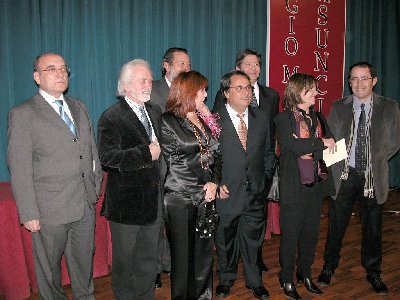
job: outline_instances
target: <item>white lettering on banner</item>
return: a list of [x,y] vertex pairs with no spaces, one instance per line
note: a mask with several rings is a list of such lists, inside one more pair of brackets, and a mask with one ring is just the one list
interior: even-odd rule
[[[316,27],[315,29],[316,35],[316,44],[318,49],[324,49],[328,48],[328,36],[329,30],[324,28],[324,29]],[[328,70],[328,62],[329,52],[323,52],[324,59],[319,51],[314,51],[315,57],[315,64],[314,71],[318,72],[321,70],[319,66],[321,66],[325,74]],[[317,25],[328,26],[328,7],[322,3],[317,10],[318,14]],[[320,73],[316,78],[317,78],[319,84],[321,78],[323,78],[326,83],[328,80],[328,76]],[[322,97],[318,97],[319,110],[321,113],[324,98]],[[318,89],[319,95],[323,96],[327,93],[325,89],[324,93],[318,83]],[[324,38],[324,42],[322,42],[321,33],[323,33]],[[325,0],[324,3],[330,3],[330,0]]]
[[[296,17],[292,15],[290,16],[289,14],[289,30],[288,34],[291,35],[285,39],[285,43],[284,50],[285,48],[285,53],[290,56],[294,56],[298,53],[299,45],[295,36],[294,25],[294,24]],[[298,71],[299,66],[294,66],[292,72],[290,72],[289,68],[287,65],[283,65],[283,78],[282,83],[287,83],[287,81],[290,77],[292,75]],[[297,14],[299,10],[297,5],[290,5],[291,0],[286,0],[286,11],[292,14]]]
[[268,10],[269,14],[268,25],[269,42],[267,46],[268,54],[267,84],[276,89],[283,99],[285,87],[290,77],[297,72],[310,74],[315,77],[318,83],[317,88],[318,93],[316,100],[315,109],[321,111],[325,114],[329,113],[331,103],[343,95],[344,71],[345,30],[346,12],[346,0],[269,0]]

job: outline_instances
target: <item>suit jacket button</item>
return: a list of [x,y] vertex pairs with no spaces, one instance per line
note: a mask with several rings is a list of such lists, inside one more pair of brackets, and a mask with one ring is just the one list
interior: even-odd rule
[[84,173],[82,173],[82,177],[84,177]]
[[80,155],[80,159],[82,159],[82,155]]
[[77,138],[75,138],[74,137],[73,142],[76,142],[77,140]]

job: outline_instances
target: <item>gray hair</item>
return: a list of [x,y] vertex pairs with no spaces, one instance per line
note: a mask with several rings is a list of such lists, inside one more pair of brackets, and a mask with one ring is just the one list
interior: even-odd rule
[[118,82],[117,91],[117,96],[125,96],[125,85],[129,84],[131,81],[134,74],[134,69],[139,66],[142,66],[146,68],[151,72],[151,68],[148,62],[142,59],[135,59],[131,61],[130,61],[123,65],[120,71]]
[[33,68],[34,72],[40,71],[39,70],[39,60],[44,56],[51,55],[55,55],[61,57],[65,62],[65,58],[60,54],[55,52],[46,52],[39,54],[35,59],[33,64]]

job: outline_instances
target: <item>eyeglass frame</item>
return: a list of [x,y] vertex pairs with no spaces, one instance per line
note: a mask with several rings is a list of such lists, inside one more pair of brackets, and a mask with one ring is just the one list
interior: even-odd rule
[[253,92],[254,88],[254,87],[250,85],[244,86],[241,85],[237,86],[230,86],[227,88],[231,89],[231,88],[236,90],[237,93],[242,93],[244,91]]
[[64,73],[68,74],[70,73],[70,69],[69,67],[65,65],[66,66],[62,66],[59,68],[53,67],[49,67],[45,69],[39,70],[45,72],[49,72],[51,74],[56,74],[57,71],[61,71],[61,73],[63,73],[64,75]]
[[361,82],[359,81],[367,82],[365,81],[370,80],[374,78],[372,77],[353,77],[349,79],[349,82],[352,83]]

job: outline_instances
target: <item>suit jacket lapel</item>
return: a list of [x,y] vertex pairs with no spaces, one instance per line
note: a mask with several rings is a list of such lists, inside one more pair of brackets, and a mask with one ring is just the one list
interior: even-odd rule
[[379,146],[376,142],[374,145],[374,141],[380,141],[381,132],[385,126],[386,125],[382,124],[383,119],[382,117],[384,114],[381,98],[374,93],[373,94],[373,103],[371,121],[372,126],[370,127],[371,133],[370,131],[371,137],[371,148],[375,145]]
[[132,130],[140,132],[141,136],[145,139],[147,143],[150,143],[150,140],[148,136],[144,126],[137,116],[136,114],[128,104],[124,98],[123,97],[120,101],[121,108],[122,114],[122,118],[125,119],[127,124],[132,124]]
[[149,116],[151,123],[152,126],[157,139],[158,141],[159,139],[160,134],[159,129],[159,122],[155,113],[151,106],[149,104],[145,103],[146,110]]
[[249,105],[248,110],[248,125],[247,144],[247,151],[253,147],[254,139],[257,138],[257,134],[255,133],[257,130],[257,121],[256,116],[252,108]]
[[35,104],[39,115],[48,120],[52,125],[57,127],[61,130],[67,133],[72,136],[74,136],[73,134],[65,123],[61,118],[57,112],[52,108],[42,96],[38,93],[34,97]]
[[68,97],[64,97],[65,101],[67,104],[71,113],[73,120],[79,138],[80,128],[80,110],[77,104],[71,101]]
[[[219,111],[221,121],[222,129],[226,134],[227,136],[227,140],[229,140],[233,142],[236,146],[240,148],[245,152],[243,147],[240,141],[235,127],[233,123],[227,110],[226,105],[223,105]],[[247,136],[247,141],[249,138],[249,133]]]

